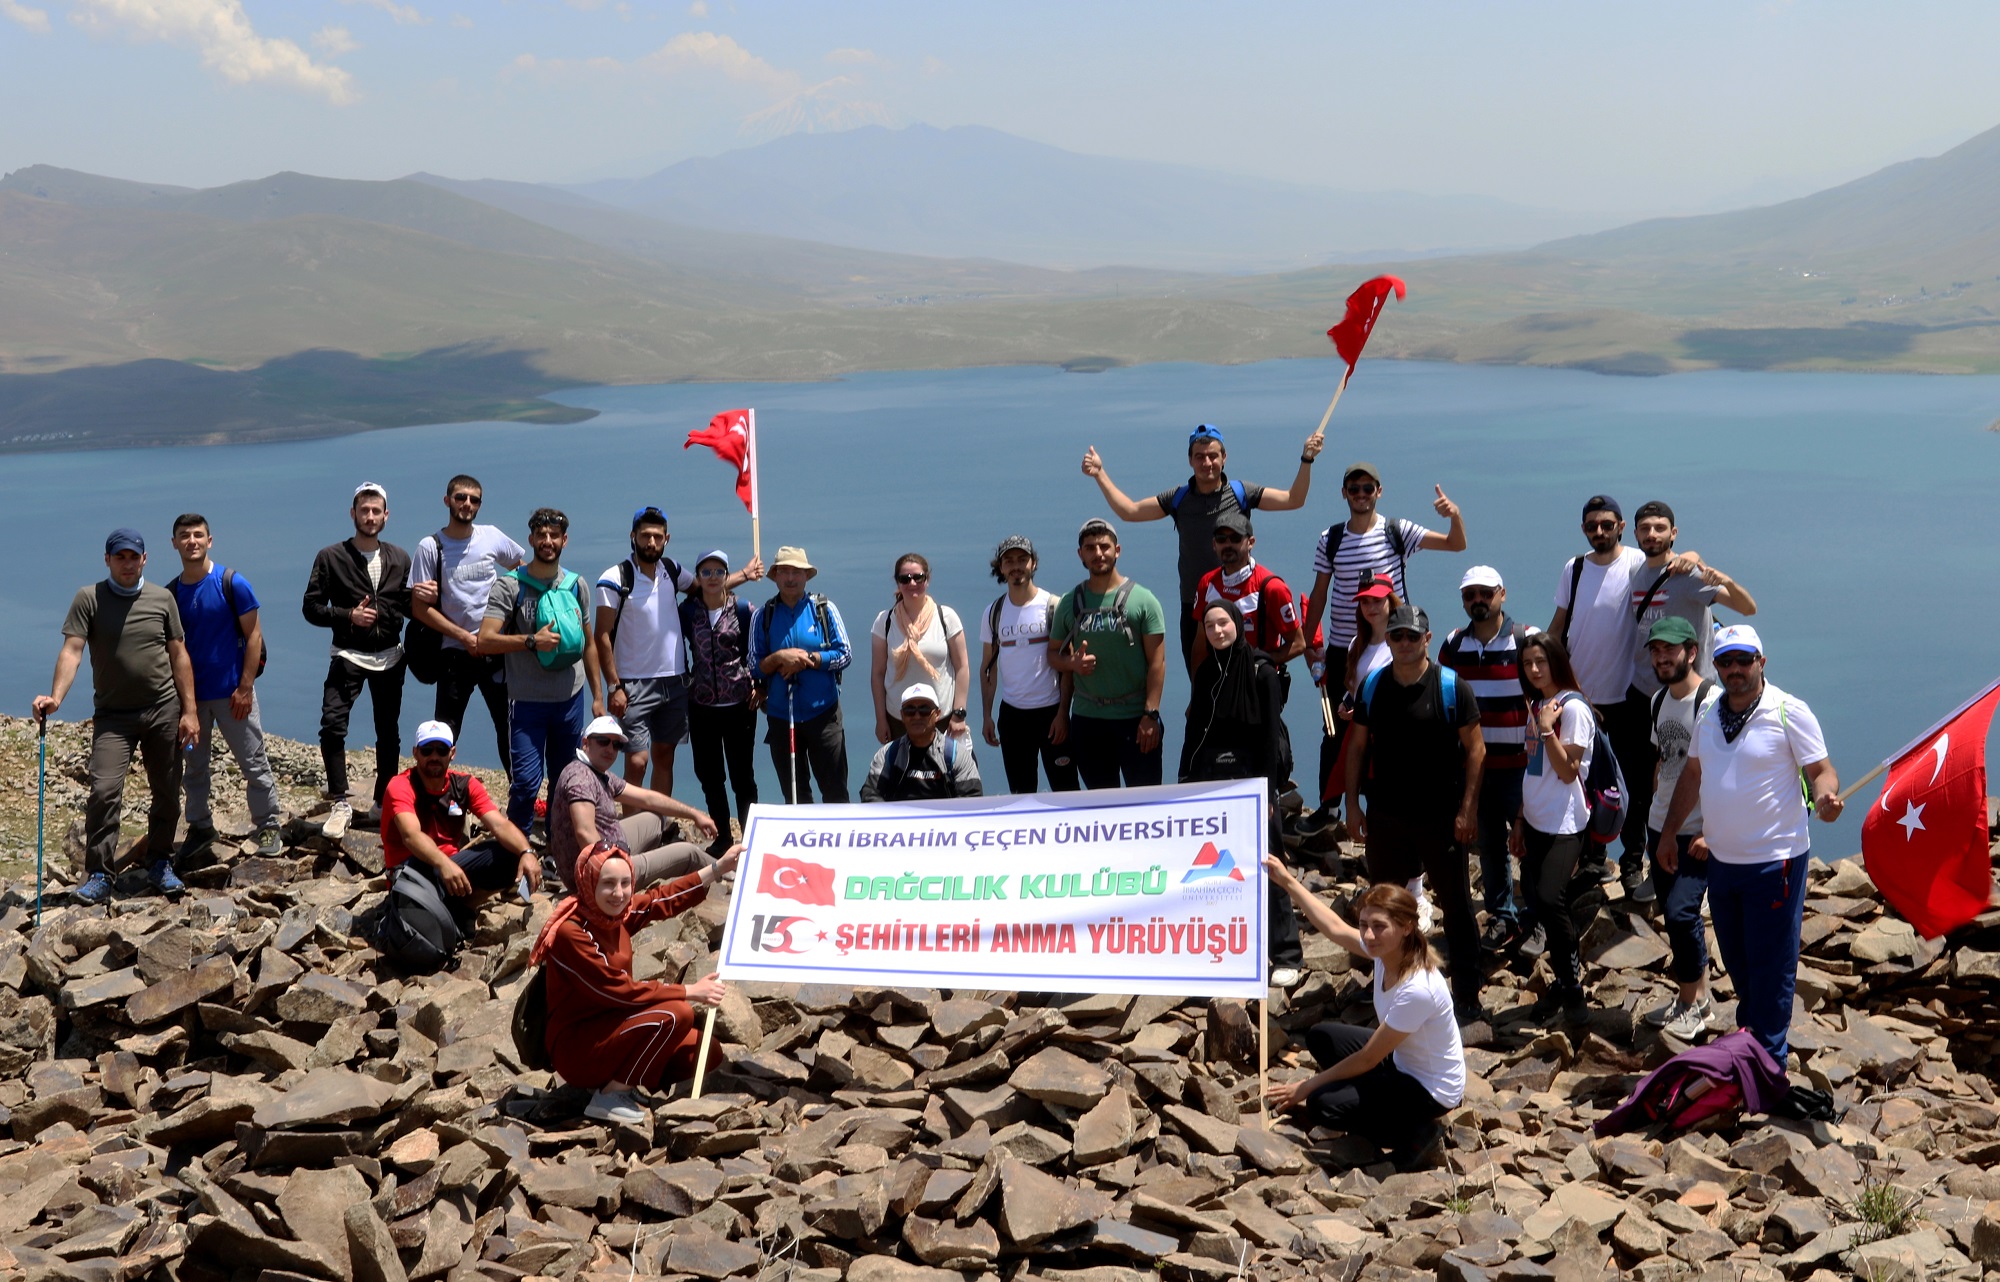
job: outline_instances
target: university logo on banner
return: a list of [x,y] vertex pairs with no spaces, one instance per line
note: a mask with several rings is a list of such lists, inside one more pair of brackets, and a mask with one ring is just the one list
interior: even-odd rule
[[809,862],[773,856],[761,861],[757,889],[759,893],[812,905],[830,907],[835,905],[835,873],[833,869]]

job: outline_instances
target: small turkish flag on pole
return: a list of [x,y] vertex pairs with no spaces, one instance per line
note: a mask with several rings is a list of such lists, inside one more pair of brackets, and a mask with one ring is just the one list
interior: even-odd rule
[[706,429],[688,434],[683,449],[699,444],[714,450],[719,457],[737,468],[736,493],[750,514],[753,525],[753,559],[761,559],[760,538],[760,506],[758,481],[755,411],[747,408],[727,410],[713,417]]
[[1878,802],[1870,808],[1861,833],[1865,868],[1891,906],[1925,937],[1936,938],[1973,920],[1988,909],[1992,889],[1986,802],[1985,748],[1991,720],[2000,698],[2000,680],[1916,740],[1887,764],[1887,778]]
[[1398,277],[1384,275],[1365,281],[1346,300],[1346,316],[1327,331],[1347,369],[1314,436],[1322,434],[1360,358],[1390,292],[1400,300],[1407,295],[1406,283]]

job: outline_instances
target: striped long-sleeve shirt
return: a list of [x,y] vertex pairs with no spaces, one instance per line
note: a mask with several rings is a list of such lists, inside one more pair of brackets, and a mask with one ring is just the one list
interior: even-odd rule
[[1503,614],[1498,632],[1491,641],[1483,642],[1467,626],[1452,631],[1441,648],[1438,660],[1468,682],[1477,699],[1486,751],[1485,770],[1525,768],[1527,760],[1527,700],[1519,682],[1518,643],[1527,631]]

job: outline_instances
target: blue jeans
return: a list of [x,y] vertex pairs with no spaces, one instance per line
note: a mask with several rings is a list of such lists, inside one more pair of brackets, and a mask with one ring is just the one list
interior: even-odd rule
[[515,701],[509,704],[508,720],[510,745],[509,790],[506,812],[509,821],[526,833],[533,821],[535,803],[545,776],[552,778],[576,756],[587,720],[588,704],[583,689],[567,701]]
[[[1708,891],[1710,860],[1691,858],[1689,851],[1695,834],[1677,836],[1678,863],[1676,872],[1669,873],[1653,858],[1652,875],[1663,913],[1665,927],[1672,950],[1671,972],[1678,983],[1693,983],[1705,977],[1708,961],[1706,939],[1701,913],[1703,901]],[[1661,833],[1648,828],[1648,850],[1656,852]]]
[[1489,918],[1515,922],[1531,917],[1516,900],[1507,835],[1508,826],[1520,813],[1524,767],[1512,767],[1488,771],[1482,776],[1477,816],[1479,851],[1484,907]]
[[1711,857],[1708,870],[1711,914],[1725,968],[1731,977],[1738,996],[1737,1023],[1750,1031],[1780,1065],[1785,1064],[1798,960],[1809,851],[1802,851],[1792,858],[1751,865],[1731,864]]

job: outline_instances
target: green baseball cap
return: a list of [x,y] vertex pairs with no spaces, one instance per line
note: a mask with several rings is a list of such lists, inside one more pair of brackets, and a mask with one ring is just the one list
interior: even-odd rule
[[1697,634],[1693,625],[1686,619],[1675,616],[1666,616],[1653,623],[1647,638],[1649,644],[1655,641],[1678,645],[1691,644],[1697,641]]

